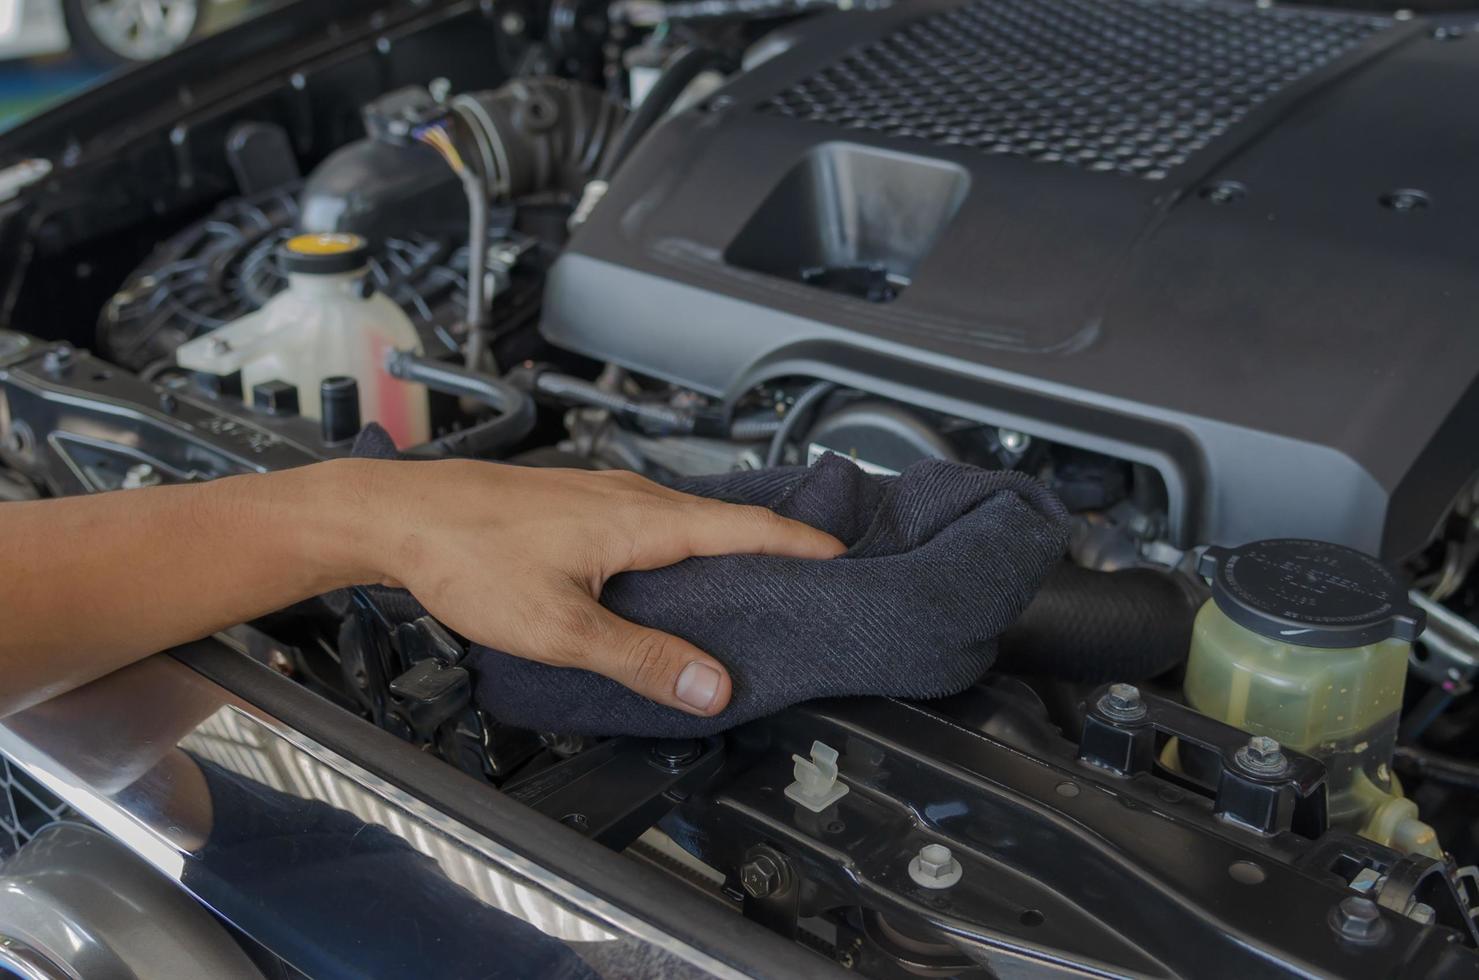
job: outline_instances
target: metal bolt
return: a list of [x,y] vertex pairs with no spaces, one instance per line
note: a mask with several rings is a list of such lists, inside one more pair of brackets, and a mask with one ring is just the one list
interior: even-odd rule
[[1357,896],[1351,896],[1342,900],[1330,913],[1330,925],[1337,933],[1349,941],[1367,944],[1379,943],[1385,938],[1388,930],[1386,922],[1382,919],[1379,908],[1375,902],[1368,898]]
[[1436,918],[1436,910],[1429,903],[1415,902],[1407,913],[1408,918],[1426,926],[1432,924]]
[[1013,454],[1024,453],[1031,443],[1031,438],[1024,433],[1014,430],[1002,428],[998,430],[998,438],[1002,448]]
[[1114,720],[1133,721],[1144,718],[1148,710],[1137,687],[1126,683],[1117,683],[1110,686],[1108,692],[1099,699],[1097,706],[1100,712]]
[[517,35],[523,33],[526,25],[524,17],[519,13],[515,11],[509,11],[503,15],[500,25],[504,33],[510,35]]
[[661,768],[673,771],[678,771],[695,761],[701,754],[703,746],[695,739],[663,739],[654,744],[650,750],[653,762]]
[[48,351],[43,355],[42,366],[50,374],[59,374],[74,361],[74,350],[68,345],[62,345]]
[[741,883],[746,893],[757,899],[763,899],[780,890],[784,882],[784,866],[771,853],[761,851],[744,864],[740,871]]
[[1238,750],[1235,759],[1240,768],[1255,775],[1278,775],[1287,771],[1289,764],[1277,741],[1267,736],[1255,736],[1242,748]]
[[160,485],[164,478],[151,464],[141,463],[129,467],[126,471],[121,484],[121,489],[135,489]]
[[910,862],[908,868],[909,876],[918,884],[929,889],[942,889],[951,887],[959,881],[963,873],[961,865],[954,858],[949,848],[940,844],[926,844]]

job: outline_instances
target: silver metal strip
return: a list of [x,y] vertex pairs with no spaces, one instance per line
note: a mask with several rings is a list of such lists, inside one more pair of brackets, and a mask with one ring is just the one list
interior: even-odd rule
[[[432,868],[441,880],[421,889],[404,880],[386,880],[381,894],[365,897],[385,909],[386,929],[407,932],[385,941],[411,943],[424,950],[429,975],[437,975],[438,952],[467,937],[452,933],[467,922],[466,909],[445,917],[445,935],[424,921],[404,930],[401,914],[413,894],[461,894],[483,910],[505,913],[573,951],[596,975],[741,976],[734,969],[545,869],[535,857],[515,852],[385,781],[228,692],[174,659],[161,654],[70,693],[0,721],[0,751],[84,816],[275,953],[316,943],[328,957],[363,955],[364,936],[320,925],[306,938],[303,917],[265,903],[243,902],[260,877],[292,875],[292,867],[244,867],[240,854],[224,856],[212,837],[226,824],[251,826],[256,837],[300,833],[294,821],[324,818],[388,834],[430,861],[416,860],[416,868]],[[344,900],[331,879],[335,866],[326,860],[293,879],[307,908],[321,889],[324,903]],[[248,789],[230,794],[233,806],[250,799],[252,813],[224,812],[212,781]],[[500,957],[496,942],[488,944],[490,961]]]

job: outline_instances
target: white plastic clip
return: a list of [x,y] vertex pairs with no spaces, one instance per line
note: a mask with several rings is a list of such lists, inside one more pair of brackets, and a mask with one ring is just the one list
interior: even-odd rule
[[819,813],[836,802],[849,792],[849,786],[838,781],[838,751],[820,741],[814,741],[809,759],[793,754],[795,781],[783,790],[787,798],[815,813]]

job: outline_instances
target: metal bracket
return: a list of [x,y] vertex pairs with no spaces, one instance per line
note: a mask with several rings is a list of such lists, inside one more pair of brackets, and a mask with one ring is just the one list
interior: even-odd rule
[[[1327,829],[1326,769],[1317,759],[1286,749],[1287,767],[1278,772],[1257,772],[1238,762],[1239,754],[1249,743],[1250,734],[1166,699],[1148,695],[1143,697],[1144,712],[1133,718],[1113,711],[1112,685],[1101,688],[1090,696],[1079,748],[1079,760],[1126,777],[1153,770],[1214,800],[1214,812],[1228,821],[1267,835],[1289,830],[1313,840]],[[1175,737],[1183,766],[1175,772],[1158,766],[1158,754],[1165,742]]]

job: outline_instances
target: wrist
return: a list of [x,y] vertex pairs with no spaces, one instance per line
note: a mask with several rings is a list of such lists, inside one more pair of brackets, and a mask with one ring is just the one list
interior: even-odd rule
[[316,592],[321,593],[357,584],[378,583],[390,577],[385,562],[395,549],[386,541],[394,521],[386,511],[388,463],[367,460],[343,459],[310,465],[284,474],[295,478],[285,482],[282,509],[296,545],[293,550],[311,578]]

